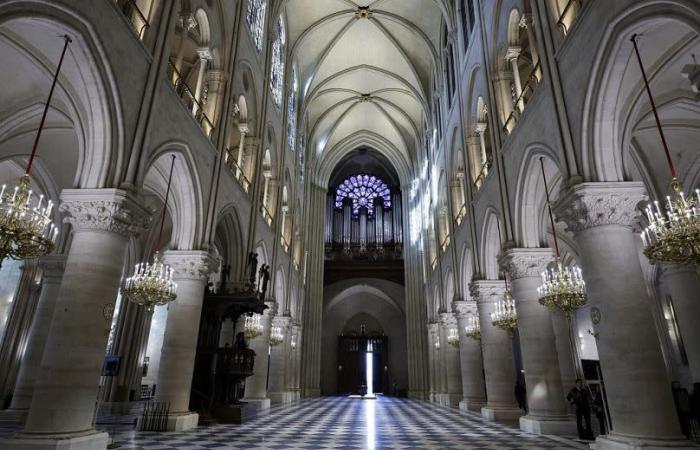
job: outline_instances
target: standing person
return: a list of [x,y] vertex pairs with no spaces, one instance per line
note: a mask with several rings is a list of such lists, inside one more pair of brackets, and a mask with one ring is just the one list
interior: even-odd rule
[[575,406],[577,423],[577,427],[579,438],[583,440],[593,440],[593,436],[591,424],[590,395],[587,389],[584,387],[581,379],[577,379],[576,384],[569,392],[566,397],[568,402]]
[[690,399],[687,390],[681,386],[679,381],[672,381],[672,391],[677,413],[680,422],[682,434],[689,438],[691,437],[690,430],[690,424],[691,412]]
[[515,396],[519,407],[527,414],[528,410],[527,403],[527,393],[525,383],[521,376],[519,376],[516,383],[514,391],[515,391]]
[[605,406],[604,406],[602,390],[600,387],[596,387],[596,389],[592,389],[592,399],[593,409],[599,423],[600,436],[607,434],[607,429],[605,413]]

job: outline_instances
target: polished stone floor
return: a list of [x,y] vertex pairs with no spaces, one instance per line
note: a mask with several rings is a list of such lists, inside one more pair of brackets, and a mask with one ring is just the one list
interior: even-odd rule
[[131,431],[124,421],[118,427],[100,426],[113,434],[113,442],[110,447],[124,450],[245,449],[463,449],[483,450],[498,449],[558,449],[587,448],[582,444],[564,439],[535,436],[510,427],[485,421],[479,416],[414,400],[380,397],[376,400],[362,400],[334,397],[302,401],[290,406],[273,408],[267,413],[243,425],[212,425],[187,432],[165,433]]
[[476,415],[466,414],[418,401],[381,397],[376,400],[362,400],[342,398],[324,398],[307,401],[286,407],[273,409],[269,413],[243,425],[218,425],[205,427],[186,433],[145,433],[123,432],[115,435],[115,443],[121,449],[293,449],[475,449],[552,449],[581,448],[580,444],[530,435],[506,426],[486,422]]

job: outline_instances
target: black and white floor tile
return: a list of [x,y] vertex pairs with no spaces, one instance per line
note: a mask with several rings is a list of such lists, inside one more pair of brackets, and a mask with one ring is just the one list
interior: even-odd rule
[[162,433],[129,431],[112,429],[114,443],[109,447],[123,450],[280,449],[424,449],[521,450],[586,448],[582,444],[564,439],[532,435],[513,428],[485,421],[480,416],[412,400],[381,397],[375,401],[341,398],[335,397],[304,401],[290,406],[274,408],[267,413],[243,425],[214,425],[185,432]]

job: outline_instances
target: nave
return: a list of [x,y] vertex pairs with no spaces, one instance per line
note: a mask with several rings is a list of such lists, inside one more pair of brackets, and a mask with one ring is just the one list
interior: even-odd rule
[[[265,449],[453,449],[486,450],[495,449],[526,450],[587,448],[586,446],[560,437],[536,436],[505,425],[487,421],[477,414],[444,408],[422,401],[379,396],[376,400],[351,399],[342,397],[323,397],[272,408],[244,425],[228,425],[218,424],[198,427],[187,432],[137,432],[124,425],[124,417],[119,417],[120,431],[115,431],[116,425],[107,417],[98,418],[98,426],[112,434],[113,442],[108,448],[131,450]],[[0,435],[11,433],[12,429],[0,428]]]

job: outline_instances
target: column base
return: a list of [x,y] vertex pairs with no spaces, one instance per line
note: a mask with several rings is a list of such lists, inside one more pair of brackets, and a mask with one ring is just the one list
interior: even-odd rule
[[291,391],[283,391],[281,392],[269,392],[268,394],[271,404],[275,405],[292,403],[295,399],[296,393]]
[[81,434],[73,436],[71,434],[51,435],[39,435],[18,433],[7,439],[0,440],[0,447],[4,450],[101,450],[107,448],[109,437],[108,433],[93,430],[87,434]]
[[464,399],[459,402],[459,410],[466,412],[475,412],[479,413],[486,404],[486,400],[476,400]]
[[28,409],[8,409],[0,411],[0,424],[25,424],[28,413]]
[[310,389],[305,389],[303,392],[303,397],[306,398],[315,398],[320,397],[320,389],[312,389],[308,388]]
[[[173,414],[168,417],[166,425],[166,431],[187,431],[198,427],[199,417],[198,413],[186,412],[185,413]],[[137,429],[141,429],[142,416],[137,419]]]
[[462,398],[462,394],[446,394],[446,396],[447,406],[454,407],[458,407],[460,402]]
[[517,424],[520,417],[524,414],[523,411],[516,407],[496,407],[486,406],[481,409],[481,416],[487,420],[506,423],[509,424]]
[[254,405],[258,411],[266,410],[270,408],[271,402],[270,398],[245,398],[241,399],[242,402]]
[[526,415],[519,418],[520,429],[527,432],[535,434],[567,436],[573,436],[577,435],[577,427],[575,421],[573,421],[568,417],[555,417],[549,418],[533,417]]
[[669,440],[665,439],[639,438],[617,435],[614,432],[604,436],[599,436],[596,440],[594,445],[596,450],[665,450],[671,448],[678,450],[682,449],[697,450],[697,446],[694,446],[681,435],[676,439]]

